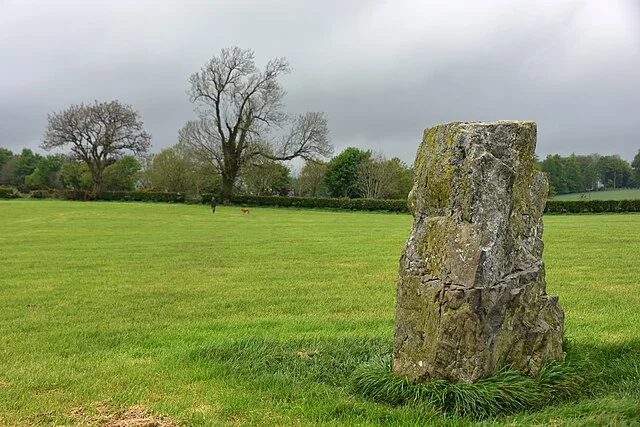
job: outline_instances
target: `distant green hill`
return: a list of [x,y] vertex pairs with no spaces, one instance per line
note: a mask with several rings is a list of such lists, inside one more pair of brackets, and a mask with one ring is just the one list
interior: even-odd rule
[[611,200],[640,199],[640,189],[622,189],[618,190],[595,191],[588,193],[575,193],[559,195],[550,198],[550,200]]

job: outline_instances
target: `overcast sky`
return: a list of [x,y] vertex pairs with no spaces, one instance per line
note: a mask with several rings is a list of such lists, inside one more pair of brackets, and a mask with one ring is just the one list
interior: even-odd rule
[[37,148],[45,128],[47,113],[60,111],[75,103],[118,99],[139,111],[149,132],[153,135],[153,152],[175,144],[179,127],[195,115],[186,95],[188,77],[224,47],[235,46],[254,49],[260,67],[271,58],[286,56],[294,71],[281,80],[288,93],[285,100],[287,112],[326,111],[336,153],[349,146],[381,151],[388,157],[397,156],[411,164],[425,128],[442,122],[508,119],[526,119],[538,122],[538,154],[618,154],[630,161],[640,147],[640,0],[438,0],[211,0],[0,0],[0,145],[17,151],[24,147]]

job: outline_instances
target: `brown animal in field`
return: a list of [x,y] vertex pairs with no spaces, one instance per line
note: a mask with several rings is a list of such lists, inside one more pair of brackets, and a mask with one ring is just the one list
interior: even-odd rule
[[250,209],[248,208],[242,208],[239,210],[243,213],[249,214],[250,213]]

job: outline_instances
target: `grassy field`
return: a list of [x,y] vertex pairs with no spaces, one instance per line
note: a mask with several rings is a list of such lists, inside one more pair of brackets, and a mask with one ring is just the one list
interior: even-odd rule
[[[385,406],[351,394],[348,379],[355,368],[372,357],[390,351],[394,312],[396,278],[400,251],[411,225],[411,216],[375,213],[256,208],[244,215],[236,208],[221,206],[214,216],[206,206],[161,204],[16,200],[0,202],[0,426],[97,424],[128,417],[165,416],[184,425],[471,425],[471,420],[444,418],[416,408]],[[545,216],[545,255],[549,293],[559,294],[565,313],[570,357],[591,361],[593,379],[584,399],[533,412],[494,420],[509,425],[624,425],[640,423],[640,214]]]
[[629,200],[640,199],[640,189],[621,189],[617,190],[598,191],[587,193],[575,193],[558,195],[549,199],[554,200]]

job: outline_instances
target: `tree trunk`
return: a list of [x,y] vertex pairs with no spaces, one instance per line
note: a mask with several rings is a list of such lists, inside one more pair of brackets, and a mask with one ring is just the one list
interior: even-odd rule
[[222,203],[226,205],[231,204],[231,197],[233,194],[233,187],[235,179],[231,178],[225,174],[222,174]]
[[93,179],[93,193],[96,194],[101,191],[102,187],[102,177],[100,176],[94,176]]

